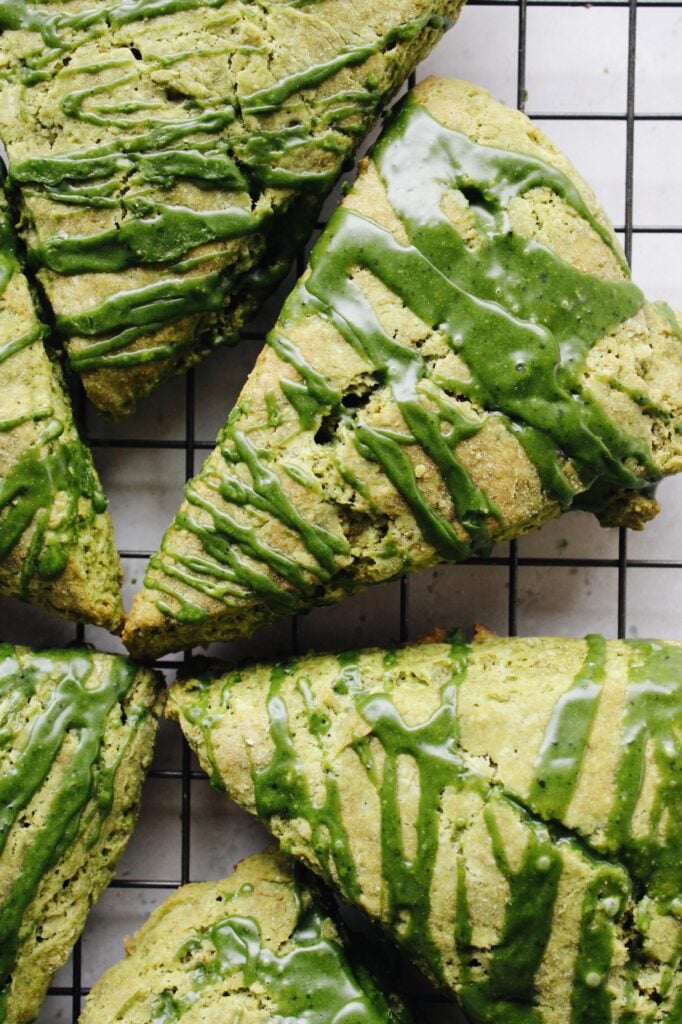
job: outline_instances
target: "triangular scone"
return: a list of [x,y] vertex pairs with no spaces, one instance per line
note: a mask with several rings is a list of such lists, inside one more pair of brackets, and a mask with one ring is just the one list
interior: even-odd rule
[[58,364],[48,353],[42,341],[47,332],[37,317],[27,279],[21,271],[7,209],[0,186],[0,592],[30,601],[67,618],[94,623],[115,631],[121,626],[120,565],[114,543],[112,522],[90,453],[79,437]]
[[127,626],[126,643],[143,657],[199,643],[247,635],[276,617],[340,599],[348,593],[442,561],[457,561],[537,526],[572,506],[594,509],[603,521],[639,526],[657,510],[649,492],[655,480],[682,467],[682,331],[666,306],[648,304],[632,283],[612,229],[589,189],[562,155],[523,114],[499,105],[489,94],[464,82],[430,79],[412,92],[367,161],[357,183],[315,247],[308,270],[291,295],[213,451],[198,476],[188,484],[184,503],[150,565]]
[[64,964],[84,925],[88,911],[112,878],[115,864],[130,837],[137,814],[145,770],[151,759],[161,699],[160,676],[123,657],[97,654],[87,649],[33,651],[0,643],[0,1023],[27,1024],[36,1018],[53,973]]
[[585,639],[483,639],[469,647],[459,640],[338,656],[310,656],[272,666],[256,666],[191,679],[172,687],[170,707],[213,782],[270,828],[285,849],[331,881],[349,901],[380,921],[399,945],[441,987],[457,996],[471,1024],[670,1024],[682,1015],[682,802],[682,644],[614,641],[595,636]]
[[370,965],[362,962],[362,943],[349,944],[334,903],[313,877],[280,853],[270,850],[243,860],[232,876],[221,881],[184,885],[153,912],[150,918],[127,946],[128,958],[110,969],[90,991],[79,1024],[112,1024],[118,1020],[146,1024],[163,1021],[241,1021],[245,1024],[267,1024],[274,1021],[298,1021],[313,1024],[408,1024],[411,1018],[398,1001],[373,980]]
[[29,255],[53,309],[73,369],[81,374],[92,401],[112,416],[125,414],[163,379],[192,365],[218,344],[231,341],[260,301],[272,292],[315,225],[321,204],[382,106],[457,15],[463,0],[319,0],[313,3],[284,0],[102,0],[86,13],[72,0],[29,0],[0,7],[0,133],[9,155],[11,181],[21,200],[22,224]]

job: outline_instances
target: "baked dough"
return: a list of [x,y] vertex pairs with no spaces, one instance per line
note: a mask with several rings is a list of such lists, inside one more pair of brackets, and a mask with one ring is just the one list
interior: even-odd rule
[[309,268],[286,304],[208,460],[186,488],[184,502],[152,561],[126,627],[125,642],[138,657],[150,657],[196,644],[248,636],[278,616],[337,601],[349,593],[443,561],[459,561],[526,532],[572,507],[592,509],[604,523],[639,527],[658,510],[651,488],[660,477],[682,468],[682,329],[667,306],[648,303],[632,282],[611,226],[593,194],[558,149],[523,115],[466,82],[429,79],[409,95],[365,164],[359,178],[313,250]]
[[173,686],[169,706],[214,784],[265,823],[285,849],[335,885],[347,900],[371,914],[438,987],[457,997],[471,1024],[650,1024],[676,1021],[682,1011],[682,809],[680,798],[682,715],[682,645],[664,642],[551,639],[498,639],[485,635],[469,647],[459,638],[402,648],[317,656],[226,671],[215,668]]

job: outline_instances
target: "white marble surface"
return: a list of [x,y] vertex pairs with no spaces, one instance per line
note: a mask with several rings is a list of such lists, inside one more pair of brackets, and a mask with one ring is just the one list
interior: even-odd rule
[[[628,9],[618,2],[580,6],[560,1],[551,6],[527,4],[526,95],[528,112],[545,115],[543,125],[592,182],[618,227],[625,218],[626,120],[556,120],[551,114],[626,114]],[[517,618],[518,632],[581,635],[597,629],[612,637],[617,633],[618,534],[603,530],[586,514],[572,514],[518,543]],[[155,547],[181,496],[186,461],[183,451],[98,449],[95,457],[110,498],[120,547],[130,551]],[[466,76],[513,105],[517,96],[519,9],[513,0],[472,5],[418,73]],[[459,625],[469,631],[476,620],[504,634],[509,622],[509,570],[505,564],[444,567],[413,576],[408,589],[407,626],[410,639],[436,626]],[[682,124],[652,120],[635,123],[633,210],[636,229],[682,228]],[[647,114],[682,113],[682,3],[661,7],[646,0],[637,9],[636,111]],[[193,880],[221,877],[241,857],[262,847],[266,834],[198,778],[191,784],[190,875]],[[181,790],[178,780],[153,779],[148,782],[139,826],[118,870],[118,878],[177,879],[180,875]],[[393,583],[300,620],[299,646],[326,649],[384,642],[399,638],[400,586]],[[90,916],[82,947],[82,985],[87,986],[122,953],[122,937],[134,931],[165,893],[161,890],[110,889]],[[633,565],[627,573],[626,635],[681,637],[682,569]],[[218,352],[196,372],[196,438],[211,441],[258,354],[259,341],[247,341],[236,349]],[[86,425],[94,438],[185,440],[185,381],[168,382],[133,418],[113,428],[89,408]],[[632,246],[635,277],[651,296],[664,298],[682,310],[682,232],[663,234],[638,229]],[[628,536],[628,556],[635,560],[682,560],[682,481],[681,477],[660,487],[663,514],[642,534]],[[9,601],[0,601],[1,632],[4,639],[41,644],[68,642],[74,635],[73,627]],[[285,621],[245,643],[215,647],[223,657],[265,656],[290,650],[292,629]],[[180,770],[183,755],[177,730],[165,723],[161,732],[155,766]],[[72,995],[52,995],[45,1004],[40,1024],[61,1024],[72,1019]],[[450,1006],[417,999],[418,1014],[434,1022],[461,1020]],[[127,601],[142,580],[143,560],[125,559]],[[86,638],[104,649],[119,650],[120,644],[101,630],[87,628]],[[257,321],[262,330],[277,311],[281,292]],[[73,976],[71,964],[61,971],[54,984],[69,989]],[[558,563],[549,567],[522,563],[524,559],[550,558]],[[612,563],[603,567],[589,564],[595,558]],[[409,988],[419,987],[412,974],[407,974]]]

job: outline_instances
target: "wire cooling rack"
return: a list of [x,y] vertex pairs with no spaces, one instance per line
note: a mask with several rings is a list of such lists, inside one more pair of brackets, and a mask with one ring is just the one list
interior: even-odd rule
[[[637,281],[652,298],[663,298],[682,310],[682,60],[682,1],[662,0],[598,0],[584,5],[564,0],[471,0],[460,21],[412,80],[431,72],[468,78],[530,113],[569,155],[596,189],[618,229]],[[599,528],[587,514],[573,513],[518,542],[498,547],[490,557],[428,571],[265,630],[249,642],[211,647],[221,658],[268,657],[296,650],[341,648],[413,639],[437,625],[470,628],[476,620],[502,633],[582,635],[597,629],[610,636],[682,637],[678,609],[682,607],[682,479],[661,485],[664,513],[641,535]],[[262,828],[211,789],[176,729],[164,722],[145,792],[140,822],[112,885],[91,913],[83,938],[66,967],[57,975],[39,1019],[41,1024],[76,1022],[84,996],[101,972],[122,955],[122,937],[135,931],[153,907],[181,883],[226,876],[238,859],[261,848],[267,839]],[[220,351],[188,377],[168,383],[132,418],[117,426],[104,423],[78,393],[75,402],[110,498],[125,572],[126,603],[141,583],[145,563],[180,501],[183,482],[198,469],[257,355],[264,334],[294,278],[293,274],[236,349]],[[69,626],[31,609],[0,599],[3,639],[37,645],[67,643],[77,638],[107,650],[121,650],[119,642],[100,629]],[[464,1021],[451,1004],[430,993],[413,971],[396,963],[408,1002],[431,1022]],[[182,658],[160,661],[159,667],[174,672]]]

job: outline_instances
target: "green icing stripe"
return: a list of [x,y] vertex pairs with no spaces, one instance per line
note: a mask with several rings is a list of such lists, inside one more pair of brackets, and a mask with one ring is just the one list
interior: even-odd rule
[[292,96],[302,90],[315,88],[342,69],[359,65],[374,55],[392,47],[399,43],[413,40],[428,27],[444,30],[448,21],[441,16],[426,14],[402,24],[371,43],[354,47],[350,46],[343,48],[342,52],[327,62],[319,64],[287,77],[276,84],[243,97],[241,101],[242,110],[248,114],[264,114],[276,111]]
[[[64,571],[71,553],[77,544],[84,517],[90,520],[107,508],[107,501],[96,479],[89,454],[79,440],[65,442],[57,440],[64,427],[59,420],[48,420],[45,433],[35,446],[25,451],[0,482],[0,559],[7,557],[31,527],[32,533],[28,548],[23,560],[20,575],[22,593],[27,593],[31,578],[36,574],[44,579],[53,579]],[[88,503],[88,511],[84,513],[79,502],[84,498]]]
[[[167,148],[172,146],[171,167],[175,162],[175,147],[194,134],[215,135],[235,121],[234,107],[229,105],[221,111],[209,110],[128,136],[118,136],[116,140],[89,150],[71,152],[51,157],[30,158],[11,164],[10,181],[18,183],[50,186],[102,179],[144,164],[146,158],[157,164],[165,159]],[[209,175],[214,171],[213,161],[208,159]],[[229,175],[235,174],[230,166]]]
[[45,408],[36,409],[12,418],[0,419],[0,433],[6,433],[25,423],[32,422],[40,422],[53,417],[54,411],[51,407],[43,407]]
[[[0,206],[0,298],[4,293],[18,267],[15,249],[16,244],[9,218],[5,209]],[[0,174],[0,183],[5,179]]]
[[282,686],[294,670],[296,666],[283,665],[273,667],[268,698],[271,737],[275,746],[275,754],[269,766],[254,776],[254,786],[258,813],[267,819],[277,816],[287,819],[291,817],[302,817],[309,821],[312,829],[310,842],[318,861],[327,874],[335,874],[351,899],[359,894],[357,875],[346,830],[343,826],[338,783],[333,777],[326,778],[324,803],[320,803],[311,796],[289,727],[286,705],[281,695]]
[[[404,246],[380,225],[346,208],[337,211],[312,253],[309,273],[292,294],[268,343],[299,379],[281,376],[279,399],[293,407],[302,430],[316,432],[328,417],[353,438],[357,452],[368,462],[378,464],[409,507],[424,538],[442,560],[461,560],[489,548],[502,515],[488,494],[473,481],[456,449],[495,416],[519,442],[536,468],[547,494],[565,508],[597,482],[603,488],[642,490],[661,478],[647,445],[615,424],[581,383],[586,359],[595,343],[641,310],[644,297],[630,281],[608,282],[576,270],[544,246],[510,232],[509,203],[536,188],[547,188],[569,205],[620,258],[613,236],[594,216],[564,173],[536,158],[481,145],[441,125],[413,100],[407,99],[373,153],[391,203],[410,241]],[[370,366],[374,380],[387,385],[404,421],[404,432],[371,425],[302,354],[287,334],[288,325],[308,318],[327,320]],[[354,276],[358,268],[369,271],[426,325],[438,329],[469,371],[468,380],[440,380],[417,345],[402,344],[386,330]],[[307,607],[313,576],[344,584],[342,550],[321,553],[312,533],[293,523],[282,494],[267,510],[295,533],[319,569],[306,562],[296,579],[277,570],[278,551],[255,559],[290,588],[293,607]],[[242,411],[237,407],[221,434],[221,496],[257,513],[262,507],[243,480],[265,474],[274,481],[271,452],[263,450],[244,458],[236,439]],[[462,188],[483,243],[471,252],[440,208],[446,191]],[[413,469],[415,447],[433,463],[452,504],[454,517],[433,507]],[[225,514],[210,503],[202,506],[212,517],[211,535],[234,543],[234,534],[224,530]],[[164,600],[158,606],[178,621],[190,621],[185,599]],[[571,482],[565,471],[567,458],[576,469],[580,482]],[[207,595],[210,582],[195,576],[195,590]],[[153,589],[171,587],[148,574],[145,585]],[[249,591],[245,572],[239,567],[234,581]],[[175,571],[160,557],[153,566],[170,575]],[[471,400],[481,413],[463,411],[460,400]],[[272,419],[277,399],[269,394],[268,415]],[[210,555],[222,563],[217,544]],[[241,551],[252,560],[253,549]]]
[[545,1019],[540,1009],[532,1006],[537,997],[536,978],[552,932],[554,912],[562,870],[561,850],[543,827],[527,821],[528,841],[520,866],[514,871],[510,866],[505,853],[505,841],[496,822],[494,804],[488,804],[484,813],[493,846],[493,853],[498,868],[509,885],[509,896],[506,903],[501,935],[492,953],[485,981],[475,980],[468,968],[464,973],[461,998],[462,1006],[474,1021],[499,1021],[505,1024],[542,1024]]
[[[571,962],[570,1022],[579,1024],[635,1024],[642,973],[651,969],[650,954],[641,946],[650,913],[680,915],[682,883],[682,753],[682,649],[661,642],[625,641],[624,655],[628,660],[627,699],[622,723],[620,763],[612,781],[617,799],[607,830],[606,848],[601,832],[576,838],[561,828],[574,791],[605,678],[607,646],[601,637],[589,636],[583,666],[553,709],[536,771],[549,785],[533,787],[526,811],[515,795],[475,771],[460,748],[457,702],[460,687],[466,682],[470,649],[454,636],[448,659],[449,677],[440,690],[440,706],[422,725],[408,726],[391,697],[396,678],[402,679],[401,651],[385,652],[382,681],[372,692],[365,691],[363,654],[341,654],[334,692],[348,696],[370,730],[353,744],[381,805],[382,918],[406,952],[428,968],[433,977],[442,978],[442,953],[431,932],[431,891],[439,840],[439,821],[446,792],[478,795],[494,861],[508,888],[501,931],[488,954],[475,946],[468,868],[458,836],[467,823],[456,818],[452,837],[452,869],[456,877],[456,912],[452,946],[458,962],[458,995],[473,1024],[544,1024],[545,1018],[537,1004],[536,981],[550,941],[565,856],[577,856],[591,863],[591,876],[582,894],[575,961]],[[269,765],[252,772],[257,812],[281,836],[279,821],[305,820],[310,826],[310,845],[324,875],[338,882],[347,899],[363,902],[357,870],[341,811],[340,788],[344,784],[327,763],[327,740],[333,714],[316,693],[313,667],[293,661],[273,667],[266,704],[274,752]],[[201,729],[211,752],[211,733],[238,695],[242,675],[224,677],[218,707],[209,679],[204,679],[184,715]],[[398,761],[408,756],[417,767],[419,790],[415,851],[408,856],[404,848]],[[659,782],[647,831],[633,834],[633,813],[641,793],[647,747],[652,750]],[[613,974],[621,955],[613,940],[622,927],[632,930],[633,940],[624,973],[626,988],[617,1017]],[[670,1020],[677,1020],[682,1002],[674,982],[681,942],[667,967],[664,963],[658,997],[669,1002]],[[322,788],[312,800],[303,767],[309,743],[320,748]],[[528,837],[521,859],[515,845],[510,852],[502,824],[511,809]],[[304,733],[292,732],[287,694],[293,687],[302,698],[305,710]],[[623,916],[633,900],[629,880],[619,861],[629,869],[638,905],[633,923]],[[383,754],[377,760],[371,745],[378,742]],[[532,816],[540,813],[553,820],[547,825]]]
[[164,262],[175,260],[197,246],[216,241],[226,241],[244,237],[263,227],[265,218],[256,216],[244,209],[198,211],[151,202],[138,198],[131,203],[135,218],[105,232],[81,237],[53,237],[42,245],[33,247],[29,252],[29,257],[39,264],[62,274],[91,273],[97,272],[112,273],[143,264]]
[[[63,441],[65,426],[49,406],[31,409],[15,416],[0,419],[0,435],[7,434],[26,423],[36,424],[36,431],[29,447],[24,441],[19,455],[0,480],[0,560],[7,558],[30,529],[31,535],[18,572],[20,594],[27,597],[32,580],[36,575],[45,580],[53,579],[63,572],[85,526],[107,508],[107,501],[96,478],[90,456],[79,439]],[[0,296],[14,275],[20,272],[16,257],[16,242],[8,213],[0,210]],[[0,344],[0,365],[36,343],[40,344],[47,331],[43,324],[36,322],[22,334]],[[82,498],[88,502],[87,508],[82,507]]]
[[[530,1011],[537,973],[550,938],[562,860],[560,850],[544,827],[531,821],[517,808],[527,829],[528,843],[521,866],[512,871],[506,858],[505,843],[496,821],[496,809],[508,799],[496,792],[490,793],[487,782],[467,764],[459,749],[459,729],[457,721],[457,689],[466,679],[469,649],[461,640],[455,640],[451,653],[452,679],[441,690],[441,707],[424,725],[409,727],[385,694],[357,695],[356,705],[385,752],[381,782],[382,876],[389,894],[387,920],[398,933],[401,947],[428,966],[433,976],[442,978],[442,956],[432,937],[430,896],[438,844],[439,811],[445,791],[473,789],[486,800],[484,816],[496,862],[510,889],[501,935],[491,957],[485,981],[463,968],[460,997],[462,1005],[474,1020],[490,1020],[493,1007],[505,1023],[543,1021],[538,1011]],[[416,857],[407,858],[403,851],[400,824],[400,792],[397,773],[398,757],[407,756],[415,760],[419,774],[419,802]],[[465,874],[458,874],[456,942],[462,956],[471,941],[471,920],[467,907]]]
[[[513,306],[519,301],[518,314],[529,307],[543,322],[553,314],[562,316],[545,287],[549,282],[530,282],[530,293],[518,294],[518,266],[511,251],[512,264],[508,269],[513,278],[499,275],[492,286],[490,278],[495,276],[495,260],[508,254],[502,248],[482,252],[483,264],[479,271],[472,266],[479,261],[464,251],[464,246],[440,208],[440,201],[449,188],[461,188],[485,225],[487,239],[509,231],[508,209],[511,201],[535,188],[546,188],[558,196],[589,224],[618,259],[625,274],[629,277],[629,268],[616,244],[614,235],[594,215],[570,179],[560,170],[537,157],[476,143],[464,134],[444,127],[412,96],[408,96],[394,118],[391,129],[380,138],[373,153],[392,205],[399,214],[415,243],[440,267],[444,254],[455,254],[459,265],[468,257],[467,278],[472,279],[492,297],[499,299],[511,286],[515,294],[504,305]],[[402,160],[406,147],[420,143],[414,154],[415,159],[409,164]],[[414,187],[422,177],[424,190]],[[457,277],[461,278],[463,268],[458,266]]]
[[136,21],[158,17],[170,14],[205,8],[210,9],[220,9],[230,2],[230,0],[122,0],[122,2],[112,7],[109,17],[112,25],[122,25],[132,23]]
[[[682,649],[661,642],[629,641],[631,649],[630,675],[623,721],[621,755],[615,778],[616,800],[607,828],[607,840],[610,848],[623,849],[626,863],[635,876],[646,880],[649,892],[665,907],[679,910],[682,891],[682,722]],[[641,837],[633,833],[633,819],[644,780],[644,770],[647,746],[651,746],[659,781],[650,824],[645,835]]]
[[[202,148],[198,146],[192,150],[169,149],[150,153],[128,151],[125,156],[116,153],[109,157],[90,156],[89,160],[53,158],[50,172],[45,171],[40,182],[46,186],[46,194],[56,202],[86,206],[119,207],[119,201],[112,197],[115,192],[115,182],[106,179],[117,171],[133,172],[143,181],[169,190],[183,179],[196,179],[196,183],[207,188],[220,186],[225,189],[248,190],[248,182],[224,147]],[[21,164],[12,177],[17,181],[24,180],[29,186],[32,182],[30,167]]]
[[[389,257],[391,242],[377,239],[366,265],[394,290],[425,323],[441,324],[453,349],[463,358],[473,377],[472,394],[486,409],[497,409],[520,427],[539,431],[555,462],[561,452],[574,459],[586,485],[599,476],[627,486],[643,486],[623,464],[628,457],[637,461],[654,480],[659,476],[644,445],[620,431],[581,387],[579,381],[589,349],[613,327],[633,316],[643,306],[641,292],[629,282],[609,283],[577,271],[545,247],[510,233],[508,203],[535,187],[545,187],[568,202],[612,246],[610,235],[596,223],[566,176],[542,161],[476,144],[462,134],[446,129],[413,101],[404,105],[392,132],[379,144],[376,160],[390,199],[416,249],[428,263],[422,268],[409,249],[399,256],[403,265],[398,271]],[[483,245],[474,255],[439,208],[447,187],[461,187],[469,197]],[[414,169],[407,170],[406,152],[420,154]],[[441,274],[452,283],[450,290],[441,279]]]
[[[341,656],[337,692],[352,694],[356,706],[384,751],[380,782],[382,874],[387,893],[386,920],[399,929],[401,946],[427,964],[436,977],[441,976],[441,956],[431,935],[429,898],[438,847],[439,810],[445,790],[472,788],[483,796],[488,784],[466,764],[458,749],[457,692],[467,673],[468,647],[456,637],[451,650],[451,679],[441,690],[441,708],[422,726],[408,727],[387,694],[363,692],[361,660],[351,655]],[[495,800],[506,800],[498,795],[489,804],[485,815],[496,859],[511,891],[499,948],[491,962],[488,981],[466,981],[464,1005],[473,1010],[501,1000],[506,1012],[515,999],[527,998],[550,936],[561,863],[560,851],[542,825],[529,823],[529,843],[522,866],[513,872],[505,860],[504,843],[495,821]],[[305,819],[311,826],[311,846],[325,875],[338,880],[347,899],[360,897],[356,868],[341,814],[339,782],[329,770],[324,773],[324,800],[310,798],[282,690],[298,669],[293,663],[273,668],[267,707],[275,754],[269,765],[253,774],[257,811],[262,818]],[[403,847],[397,764],[401,756],[413,757],[419,772],[420,799],[417,820],[417,854],[408,859]],[[296,688],[305,694],[309,730],[322,751],[329,722],[314,703],[314,691],[304,678],[296,679]],[[458,900],[460,942],[470,941],[470,930],[461,917],[466,900]],[[209,733],[218,718],[207,717],[207,712],[191,715]],[[221,703],[229,707],[233,685],[239,687],[238,677],[223,692]],[[369,749],[358,751],[371,776],[372,770]],[[532,1019],[505,1015],[504,1020]],[[392,668],[387,664],[387,689]]]
[[230,434],[240,459],[248,466],[253,482],[253,489],[241,486],[235,480],[226,480],[220,486],[221,496],[235,504],[249,505],[277,518],[305,538],[307,548],[325,572],[331,576],[336,567],[335,556],[348,553],[349,546],[344,539],[307,520],[296,508],[294,502],[287,496],[277,475],[260,461],[258,452],[247,436],[235,428]]
[[613,960],[613,922],[622,912],[627,903],[629,893],[623,886],[623,877],[615,868],[610,874],[606,866],[587,891],[583,900],[581,930],[571,1000],[571,1024],[609,1024],[612,1020],[612,997],[609,991],[610,971]]
[[[14,276],[20,273],[20,268],[16,253],[16,239],[8,210],[6,209],[4,195],[0,192],[0,199],[2,203],[0,207],[0,298],[3,296]],[[0,366],[12,356],[28,347],[46,335],[47,329],[41,323],[36,323],[18,336],[0,342]],[[8,420],[0,421],[0,431],[10,430],[15,421]],[[0,172],[0,191],[4,185],[4,173]]]
[[58,332],[67,337],[77,334],[87,338],[93,338],[117,330],[118,333],[70,353],[69,359],[71,367],[80,373],[106,366],[134,366],[170,356],[189,343],[160,345],[140,350],[121,351],[145,333],[159,329],[167,322],[202,312],[219,309],[233,282],[232,275],[216,273],[197,277],[170,279],[132,291],[114,294],[95,309],[68,317],[58,317],[56,321]]
[[59,51],[71,49],[69,43],[61,33],[79,32],[104,23],[116,26],[174,13],[202,8],[220,8],[230,0],[124,0],[117,4],[101,4],[88,10],[71,13],[51,12],[22,0],[0,0],[0,31],[23,31],[39,33],[46,47]]
[[[359,687],[354,695],[359,712],[371,727],[372,735],[377,737],[386,755],[383,766],[381,787],[382,873],[388,889],[389,917],[393,920],[403,919],[402,941],[408,950],[413,948],[424,956],[436,975],[440,974],[438,953],[431,937],[429,897],[438,843],[438,810],[446,787],[466,784],[469,773],[457,750],[458,730],[456,710],[458,688],[467,676],[468,648],[460,638],[455,638],[451,653],[451,678],[441,691],[441,707],[423,726],[408,728],[388,695],[382,694],[362,694],[360,674]],[[408,858],[403,847],[397,762],[402,754],[415,758],[419,774],[420,797],[417,821],[418,849],[416,857]]]
[[[682,649],[659,641],[627,640],[628,680],[622,721],[613,725],[620,730],[620,750],[612,781],[615,797],[604,836],[586,837],[600,852],[615,853],[665,912],[679,913],[682,904],[682,725]],[[528,800],[534,812],[564,824],[578,783],[606,676],[606,642],[599,636],[589,636],[585,661],[575,680],[555,704],[536,763]],[[658,781],[651,816],[643,833],[634,824],[636,810],[643,790],[647,754],[653,755]]]
[[47,330],[42,324],[38,323],[21,335],[0,345],[0,365],[13,355],[32,345],[34,342],[44,337],[47,333]]
[[151,1024],[174,1024],[190,1012],[203,991],[241,973],[244,987],[266,992],[271,1005],[271,1021],[304,1020],[310,1024],[380,1024],[396,1019],[379,990],[365,978],[365,984],[360,983],[339,942],[324,936],[325,916],[313,904],[304,909],[301,891],[296,890],[301,908],[296,928],[291,938],[291,950],[280,955],[263,945],[259,923],[254,918],[231,914],[200,931],[177,950],[174,960],[192,964],[192,991],[179,997],[172,988],[167,988],[156,997],[151,1008]]
[[[149,75],[200,55],[205,51],[118,57],[87,64],[63,58],[98,37],[104,29],[187,11],[221,9],[226,0],[124,0],[76,12],[52,10],[20,0],[0,0],[0,30],[35,32],[43,43],[5,73],[26,89],[52,79],[64,84],[60,104],[66,119],[103,128],[109,140],[95,147],[12,162],[12,182],[61,204],[110,211],[116,226],[87,235],[52,234],[34,245],[29,254],[33,263],[59,274],[114,273],[145,265],[166,268],[167,278],[156,286],[134,287],[106,299],[90,314],[59,318],[58,328],[67,339],[76,336],[90,340],[86,348],[67,349],[72,368],[82,374],[105,368],[127,369],[179,358],[197,339],[189,328],[172,344],[139,343],[141,338],[189,315],[214,313],[226,307],[236,290],[252,289],[255,300],[277,284],[286,272],[294,249],[312,231],[321,200],[332,185],[347,155],[383,101],[391,81],[382,90],[370,75],[364,87],[346,89],[325,98],[313,125],[292,124],[273,131],[255,121],[346,68],[359,66],[374,55],[418,38],[422,31],[446,29],[446,19],[430,14],[405,22],[366,43],[342,48],[332,60],[296,72],[251,95],[214,97],[215,108],[193,110],[188,102],[163,117],[157,111],[166,101],[117,97]],[[284,199],[278,221],[287,241],[280,256],[272,252],[267,275],[245,272],[237,266],[182,280],[176,262],[201,247],[218,246],[219,253],[233,249],[228,243],[247,242],[259,254],[263,246],[251,236],[268,232],[273,215],[269,207],[262,213],[251,212],[251,204],[268,188],[293,190],[311,197],[306,211],[299,205],[290,237]],[[219,193],[214,203],[198,210],[150,199],[150,188],[170,188],[181,182]],[[229,31],[223,45],[206,49],[206,56],[248,54],[255,48],[232,42]],[[258,20],[260,14],[249,4],[237,4],[230,19]],[[68,89],[69,79],[91,75],[91,83]],[[234,189],[240,201],[231,204],[224,193]],[[244,132],[244,118],[256,122]]]
[[204,274],[182,276],[182,265],[176,265],[174,273],[165,280],[133,290],[113,294],[92,310],[70,316],[57,317],[56,325],[60,334],[67,339],[75,335],[92,340],[86,347],[69,349],[69,363],[75,371],[82,373],[108,367],[128,368],[176,357],[189,348],[209,347],[237,340],[234,335],[227,336],[211,324],[179,336],[170,343],[136,348],[129,347],[140,338],[182,318],[220,311],[230,298],[241,299],[250,289],[253,296],[264,296],[270,293],[288,269],[290,252],[301,243],[311,227],[316,208],[292,206],[293,221],[281,254],[274,252],[274,262],[264,270],[255,269],[243,275],[228,264],[224,269]]
[[607,647],[604,637],[592,635],[587,638],[587,652],[584,665],[571,686],[555,705],[535,766],[535,773],[530,792],[529,800],[534,809],[544,817],[563,820],[576,788],[605,679]]
[[[22,918],[46,873],[55,866],[78,836],[88,832],[88,843],[94,843],[112,805],[118,762],[105,766],[101,760],[102,745],[109,713],[129,692],[136,674],[136,667],[125,658],[112,658],[111,669],[98,687],[90,686],[94,660],[88,651],[49,651],[34,655],[17,654],[11,645],[0,645],[0,700],[4,709],[0,720],[0,748],[7,756],[20,743],[15,757],[5,761],[0,777],[0,856],[22,816],[49,776],[68,736],[72,743],[63,780],[52,796],[42,824],[36,831],[34,841],[23,851],[21,870],[0,903],[0,989],[5,999],[17,951]],[[25,729],[21,720],[27,704],[33,703],[49,682],[53,686],[38,712],[31,716]],[[147,711],[138,708],[136,728]],[[88,804],[93,804],[87,818],[82,817]],[[0,1020],[4,1019],[0,997]]]

